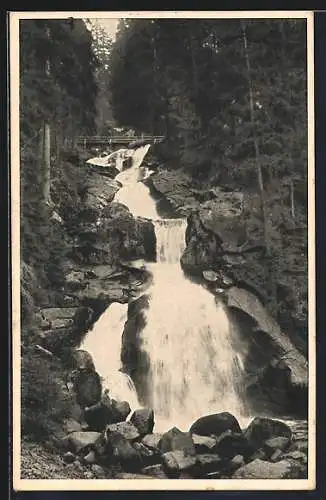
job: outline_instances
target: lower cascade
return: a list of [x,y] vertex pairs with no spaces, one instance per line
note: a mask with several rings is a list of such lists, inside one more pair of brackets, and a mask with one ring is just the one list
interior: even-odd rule
[[[248,419],[248,414],[241,396],[243,384],[243,348],[232,326],[222,303],[218,302],[211,293],[200,285],[192,282],[184,275],[179,261],[185,248],[185,234],[187,221],[183,219],[162,219],[156,209],[156,205],[147,188],[139,179],[139,167],[149,148],[145,146],[134,151],[132,167],[122,171],[116,178],[123,185],[114,200],[126,205],[134,215],[151,218],[154,224],[156,237],[157,262],[146,264],[152,275],[152,284],[145,293],[149,298],[149,305],[145,312],[145,327],[141,333],[140,346],[149,358],[149,367],[146,400],[146,406],[153,408],[155,416],[155,429],[158,433],[175,426],[187,431],[192,422],[204,414],[227,411],[237,416],[240,422]],[[98,372],[104,380],[104,385],[115,399],[128,401],[132,409],[141,407],[133,382],[128,375],[122,372],[121,353],[122,334],[127,317],[128,304],[112,303],[87,335],[81,347],[91,354]]]

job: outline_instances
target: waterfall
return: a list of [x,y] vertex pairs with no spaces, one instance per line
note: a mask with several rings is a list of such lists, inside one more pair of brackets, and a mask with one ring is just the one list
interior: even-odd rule
[[131,408],[136,408],[140,406],[137,396],[136,390],[130,377],[121,371],[121,338],[125,323],[127,319],[128,304],[113,303],[108,308],[93,326],[92,330],[87,334],[80,348],[86,350],[91,354],[95,364],[96,369],[102,379],[103,387],[109,390],[111,396],[115,399],[128,401]]
[[[134,215],[152,219],[155,228],[157,251],[157,262],[146,264],[152,275],[152,284],[147,293],[149,297],[149,307],[144,312],[146,325],[141,333],[141,348],[149,357],[148,390],[145,403],[155,409],[155,431],[164,431],[174,425],[186,431],[195,419],[206,414],[227,411],[232,413],[242,422],[248,418],[241,397],[241,385],[243,378],[243,348],[229,320],[224,306],[205,288],[189,280],[182,271],[180,259],[185,248],[185,234],[187,221],[183,219],[161,219],[156,209],[156,205],[147,188],[140,180],[141,175],[140,166],[150,146],[146,145],[131,151],[132,166],[120,172],[116,179],[123,185],[116,195],[115,201],[125,204]],[[140,407],[135,388],[130,378],[121,371],[121,349],[122,335],[127,317],[127,304],[112,304],[90,331],[81,347],[91,353],[97,370],[104,380],[104,384],[116,399],[127,400],[132,408]]]
[[156,419],[156,431],[165,430],[174,425],[185,430],[198,418],[204,414],[228,411],[244,420],[246,412],[240,397],[243,366],[241,349],[222,303],[216,304],[214,296],[203,287],[188,280],[184,275],[180,265],[180,258],[185,247],[185,235],[186,221],[181,219],[154,221],[157,241],[157,263],[148,265],[153,275],[153,282],[149,292],[149,308],[145,311],[146,325],[141,334],[142,348],[149,356],[150,363],[148,404],[154,408]]

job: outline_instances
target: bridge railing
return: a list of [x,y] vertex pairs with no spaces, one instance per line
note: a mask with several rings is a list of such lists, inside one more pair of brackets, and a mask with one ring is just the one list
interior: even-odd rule
[[77,138],[77,143],[87,148],[87,145],[114,144],[128,144],[135,141],[143,140],[156,143],[161,142],[166,138],[163,136],[144,136],[140,137],[110,136],[81,136]]

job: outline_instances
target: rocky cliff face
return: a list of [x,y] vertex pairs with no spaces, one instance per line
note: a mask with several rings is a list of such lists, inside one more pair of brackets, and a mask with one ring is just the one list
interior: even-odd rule
[[149,279],[149,275],[142,267],[133,262],[144,260],[151,261],[155,260],[156,242],[153,224],[149,220],[135,217],[131,214],[126,206],[114,202],[114,195],[121,186],[116,180],[109,178],[105,170],[102,174],[99,170],[89,172],[86,188],[76,214],[67,221],[60,218],[59,224],[68,232],[70,248],[62,265],[64,273],[64,283],[61,289],[60,307],[42,308],[37,315],[37,321],[40,326],[38,341],[47,348],[60,354],[63,347],[72,347],[78,344],[89,327],[112,302],[126,303],[139,292]]
[[[176,171],[165,172],[161,170],[151,177],[149,185],[156,196],[161,195],[164,200],[164,206],[175,214],[188,217],[188,226],[186,236],[187,245],[181,260],[184,271],[206,287],[227,305],[233,323],[240,331],[250,346],[246,364],[247,375],[247,396],[260,412],[268,408],[275,413],[283,412],[307,414],[307,396],[308,370],[306,358],[306,341],[296,332],[304,329],[306,319],[302,317],[299,303],[289,299],[298,294],[288,276],[292,274],[292,269],[285,268],[289,261],[287,254],[274,257],[275,263],[267,262],[262,230],[262,223],[252,196],[246,192],[225,190],[217,187],[206,190],[197,189],[186,174],[181,175]],[[274,234],[272,238],[276,239],[278,235]]]

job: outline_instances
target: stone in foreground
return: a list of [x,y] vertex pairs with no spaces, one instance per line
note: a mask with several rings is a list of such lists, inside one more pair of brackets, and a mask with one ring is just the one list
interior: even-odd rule
[[190,429],[190,433],[196,434],[204,436],[214,436],[218,437],[224,432],[228,430],[237,433],[241,433],[241,429],[239,424],[237,420],[233,415],[228,412],[223,412],[221,413],[208,415],[200,418],[191,425]]
[[258,459],[251,462],[240,468],[233,474],[232,478],[235,479],[299,479],[301,475],[301,470],[300,466],[295,465],[286,460],[282,460],[276,463],[272,463]]
[[145,408],[135,410],[130,419],[130,421],[138,430],[141,435],[144,436],[151,433],[154,427],[154,413],[152,409]]

